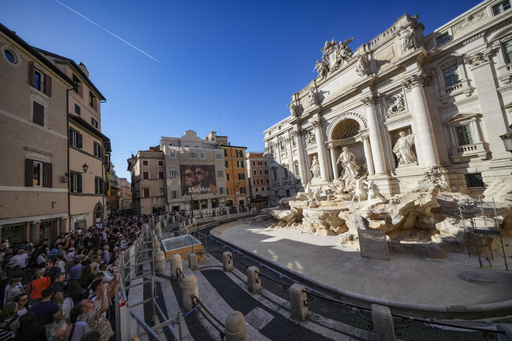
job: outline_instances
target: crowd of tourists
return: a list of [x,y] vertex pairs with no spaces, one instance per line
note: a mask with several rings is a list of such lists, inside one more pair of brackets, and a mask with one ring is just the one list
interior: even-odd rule
[[115,337],[110,318],[115,314],[111,302],[119,286],[118,258],[121,252],[130,246],[139,236],[142,225],[150,219],[146,216],[118,216],[103,224],[99,223],[93,227],[60,234],[54,242],[46,240],[37,246],[27,242],[10,244],[8,240],[3,240],[0,250],[0,303],[2,307],[0,318],[0,340],[47,341],[90,341],[94,340],[109,341]]

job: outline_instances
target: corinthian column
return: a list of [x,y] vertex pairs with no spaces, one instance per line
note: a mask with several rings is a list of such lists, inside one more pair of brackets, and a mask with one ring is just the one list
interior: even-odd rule
[[367,168],[368,174],[371,175],[375,174],[374,166],[371,147],[369,141],[369,137],[368,135],[364,135],[362,136],[363,140],[364,152],[365,153]]
[[333,179],[336,179],[337,177],[337,170],[336,159],[334,150],[334,146],[329,142],[328,146],[327,146],[330,152],[331,162],[332,169]]
[[317,120],[313,121],[313,125],[315,132],[315,137],[317,146],[319,162],[321,175],[321,180],[328,180],[328,177],[326,169],[326,157],[324,141],[322,131],[322,127],[319,114],[318,113],[316,119]]
[[414,124],[415,142],[417,152],[418,162],[421,167],[428,167],[439,163],[439,159],[436,147],[435,134],[434,136],[433,127],[427,106],[423,89],[424,76],[420,74],[421,75],[414,75],[405,80],[403,85],[406,90],[406,94],[407,100],[413,110],[411,110]]
[[300,174],[299,175],[301,179],[301,182],[303,185],[308,182],[306,175],[304,157],[304,145],[302,139],[302,134],[299,123],[298,125],[297,123],[296,130],[292,131],[292,136],[295,135],[297,140],[297,150],[299,166],[299,170]]
[[[376,173],[379,174],[387,173],[384,157],[383,145],[375,109],[374,105],[378,97],[368,96],[361,99],[365,106],[365,111],[369,129],[369,140],[371,147],[371,152],[369,154],[370,159],[367,159],[367,166],[372,162]],[[365,146],[365,154],[366,152],[366,144]]]

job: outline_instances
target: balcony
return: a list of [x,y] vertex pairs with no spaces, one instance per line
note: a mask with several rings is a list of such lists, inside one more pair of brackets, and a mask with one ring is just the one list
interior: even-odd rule
[[478,157],[482,160],[487,160],[489,152],[488,144],[485,142],[478,142],[478,143],[460,146],[455,146],[451,147],[451,155],[452,161],[456,163],[461,162],[461,159],[466,158]]

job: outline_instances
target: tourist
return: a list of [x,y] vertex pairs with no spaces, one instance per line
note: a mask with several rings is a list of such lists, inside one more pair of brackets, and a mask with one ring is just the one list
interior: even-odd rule
[[87,323],[82,321],[78,321],[72,324],[65,321],[60,321],[53,326],[50,332],[50,336],[49,341],[82,341],[87,334],[92,330]]
[[4,304],[12,302],[16,296],[25,292],[20,282],[21,282],[21,278],[19,277],[13,277],[9,282],[9,286],[6,292]]
[[50,330],[56,321],[60,321],[62,318],[62,316],[59,305],[51,301],[54,294],[53,290],[47,287],[41,294],[41,300],[37,303],[29,308],[29,312],[35,313],[41,325],[43,325],[46,329],[47,334],[49,335]]
[[0,328],[4,330],[13,331],[11,332],[16,333],[18,328],[18,322],[19,316],[17,313],[18,308],[18,304],[14,302],[10,302],[4,306],[1,313],[2,321],[0,324]]
[[95,310],[95,304],[89,299],[82,299],[74,309],[71,319],[72,322],[75,318],[75,314],[79,314],[76,318],[77,321],[83,321],[88,323],[91,328],[101,334],[100,341],[108,341],[114,334],[109,320],[102,315],[109,309],[109,300],[107,296],[107,284],[105,283],[100,286],[100,296],[98,299],[101,304],[97,310]]
[[45,267],[44,276],[50,277],[52,283],[54,282],[55,278],[60,272],[60,268],[55,266],[55,260],[50,258],[48,258],[45,264]]
[[36,314],[30,311],[25,314],[19,318],[19,326],[14,341],[47,341],[47,337],[45,328],[39,322]]
[[12,261],[14,262],[14,266],[18,266],[22,269],[24,269],[27,267],[28,263],[29,257],[25,251],[26,250],[21,249],[19,251],[18,249],[18,254],[12,257],[11,260]]
[[34,278],[29,284],[27,288],[27,293],[29,296],[29,304],[32,305],[41,300],[41,295],[42,291],[50,286],[51,282],[50,277],[43,277],[43,270],[37,269],[34,274]]
[[60,292],[64,292],[65,290],[65,284],[66,274],[63,272],[61,272],[55,276],[55,280],[50,286],[55,293]]
[[18,308],[17,312],[18,316],[21,316],[28,312],[28,295],[25,293],[24,293],[16,296],[13,301],[14,302],[18,304]]

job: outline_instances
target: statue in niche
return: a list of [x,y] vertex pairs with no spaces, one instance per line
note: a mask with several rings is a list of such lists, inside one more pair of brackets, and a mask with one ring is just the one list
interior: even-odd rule
[[342,152],[337,160],[337,163],[341,163],[343,170],[342,175],[341,173],[340,179],[344,181],[344,185],[345,191],[348,191],[349,187],[355,179],[358,173],[359,167],[355,161],[355,155],[349,151],[347,147],[343,147]]
[[321,174],[319,162],[316,155],[314,157],[313,155],[313,160],[311,164],[311,171],[313,175],[313,178],[319,178]]
[[404,131],[399,132],[400,137],[395,144],[393,148],[393,151],[397,157],[399,162],[399,166],[409,164],[417,164],[417,159],[413,152],[412,147],[414,143],[415,134],[406,135]]
[[403,93],[400,93],[395,95],[388,98],[389,107],[386,111],[388,117],[394,114],[401,112],[405,110],[405,101]]
[[364,77],[368,76],[369,72],[368,69],[367,60],[365,56],[360,56],[356,69],[356,74],[360,77]]
[[399,36],[402,45],[401,52],[403,53],[413,48],[414,46],[413,41],[413,37],[414,33],[412,28],[410,26],[406,28],[405,28],[400,31]]

